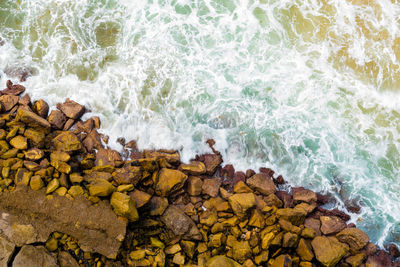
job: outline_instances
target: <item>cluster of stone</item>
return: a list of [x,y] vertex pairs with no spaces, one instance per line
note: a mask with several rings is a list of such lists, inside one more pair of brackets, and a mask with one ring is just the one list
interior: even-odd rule
[[0,196],[0,241],[3,245],[1,262],[14,266],[41,266],[46,262],[47,266],[77,266],[81,265],[100,266],[267,266],[275,267],[292,266],[396,266],[387,254],[379,254],[364,232],[347,223],[349,216],[337,210],[329,211],[320,207],[322,198],[312,191],[302,188],[293,188],[291,193],[277,190],[284,181],[281,176],[274,178],[273,170],[262,168],[259,173],[249,170],[245,173],[236,171],[230,164],[221,169],[222,157],[213,148],[213,142],[208,142],[214,153],[198,156],[188,164],[181,163],[179,152],[168,150],[138,151],[133,141],[126,143],[121,139],[124,155],[130,160],[123,160],[118,152],[106,147],[107,137],[97,133],[101,121],[96,117],[81,121],[85,107],[69,99],[50,112],[48,104],[42,99],[31,103],[28,93],[20,97],[26,88],[8,82],[0,97],[0,167],[1,171],[0,188],[2,192]]

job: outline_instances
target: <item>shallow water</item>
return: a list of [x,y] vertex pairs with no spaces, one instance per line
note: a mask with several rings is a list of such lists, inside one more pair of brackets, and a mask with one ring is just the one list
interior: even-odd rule
[[139,148],[175,148],[180,150],[184,160],[208,150],[204,142],[208,138],[215,139],[226,163],[233,163],[237,169],[271,167],[293,184],[335,194],[340,201],[359,201],[363,212],[353,216],[353,221],[380,245],[390,242],[400,243],[400,183],[399,179],[400,157],[399,149],[400,113],[399,105],[400,77],[400,3],[395,0],[301,0],[191,0],[126,1],[120,0],[2,0],[0,4],[0,35],[5,43],[0,49],[1,85],[23,66],[34,74],[25,82],[33,99],[44,98],[52,104],[69,97],[86,105],[102,119],[104,131],[115,141],[119,136],[138,140]]

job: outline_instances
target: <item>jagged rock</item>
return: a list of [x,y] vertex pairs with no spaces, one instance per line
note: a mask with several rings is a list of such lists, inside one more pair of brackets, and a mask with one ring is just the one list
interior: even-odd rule
[[311,261],[314,257],[314,255],[310,242],[302,238],[301,238],[298,244],[296,251],[297,253],[303,261]]
[[208,195],[212,197],[216,197],[218,195],[220,186],[221,184],[221,179],[216,177],[214,178],[209,179],[205,179],[203,180],[202,189],[202,193]]
[[292,265],[292,260],[290,256],[288,255],[280,255],[272,261],[271,265],[268,266],[273,267],[291,267]]
[[251,248],[248,241],[237,241],[233,243],[232,251],[232,255],[234,259],[240,262],[244,262],[244,261],[252,256],[252,253]]
[[254,194],[252,193],[243,193],[241,194],[235,194],[230,197],[229,198],[229,203],[232,209],[236,215],[240,217],[244,217],[250,209],[251,209],[256,206],[256,199]]
[[154,195],[151,199],[145,206],[146,209],[150,210],[150,215],[155,216],[159,216],[163,214],[165,210],[168,206],[168,199],[166,198],[155,196]]
[[235,184],[233,189],[234,193],[250,193],[254,192],[242,181],[239,181],[239,182]]
[[321,232],[325,235],[335,234],[341,231],[345,228],[346,228],[346,223],[342,220],[339,218],[335,216],[320,216],[321,226]]
[[24,153],[27,160],[35,161],[40,159],[43,158],[44,154],[45,153],[41,150],[37,148],[32,148],[25,152]]
[[37,246],[25,245],[21,249],[15,258],[12,265],[14,267],[58,267],[57,260],[55,254],[48,252],[45,247],[41,246]]
[[10,110],[18,103],[19,99],[19,97],[14,95],[4,95],[0,96],[0,102],[5,111],[9,111]]
[[321,233],[320,228],[321,224],[320,220],[312,218],[307,218],[304,223],[305,226],[315,231],[316,235],[321,235]]
[[161,219],[168,229],[170,229],[176,236],[181,236],[185,239],[192,240],[201,240],[202,238],[200,232],[195,224],[190,217],[189,217],[180,209],[174,205],[170,205],[164,213],[161,218]]
[[62,251],[58,253],[58,261],[60,265],[60,267],[79,267],[79,265],[75,259],[69,253],[65,251]]
[[357,267],[361,265],[366,257],[366,254],[364,253],[359,253],[353,256],[350,256],[345,259],[345,262],[352,266],[353,267]]
[[315,256],[320,263],[324,266],[328,267],[335,266],[344,256],[348,252],[348,248],[343,244],[338,241],[335,237],[317,236],[312,240],[311,244],[313,248]]
[[310,203],[315,202],[317,201],[317,197],[316,193],[310,190],[301,187],[299,188],[293,188],[292,190],[293,196],[293,200],[295,203],[302,202]]
[[151,195],[143,191],[138,190],[134,190],[128,195],[134,199],[136,204],[136,208],[139,208],[143,206],[149,202],[151,198]]
[[52,110],[49,115],[48,117],[48,121],[53,128],[61,130],[63,129],[67,119],[66,117],[61,111],[57,110]]
[[111,195],[116,189],[111,183],[103,179],[96,179],[88,186],[90,195],[95,196],[105,197]]
[[180,156],[179,152],[175,151],[159,150],[161,151],[153,151],[145,150],[144,152],[145,158],[156,159],[154,160],[165,159],[168,163],[175,164],[176,164],[180,162]]
[[9,79],[7,82],[9,86],[5,89],[1,91],[2,94],[9,95],[14,95],[16,96],[21,94],[27,89],[22,85],[18,84],[14,85]]
[[261,193],[261,194],[268,195],[273,193],[276,192],[276,187],[274,183],[271,178],[267,175],[263,173],[259,173],[252,176],[253,177],[248,178],[246,182],[249,186],[251,188]]
[[142,172],[140,168],[141,167],[131,166],[125,166],[125,167],[118,169],[112,174],[114,181],[115,181],[119,184],[131,184],[136,185],[142,177]]
[[41,117],[45,119],[46,119],[49,111],[49,105],[42,99],[36,100],[32,108],[34,112],[38,114]]
[[285,208],[283,209],[279,209],[277,210],[277,214],[278,218],[281,218],[288,221],[297,226],[303,223],[307,214],[304,210],[300,209],[289,208]]
[[17,113],[16,119],[17,121],[21,121],[31,127],[42,127],[46,129],[50,129],[51,126],[49,122],[43,118],[36,114],[28,110],[24,109],[19,109]]
[[368,235],[363,232],[362,230],[355,228],[347,228],[342,231],[335,236],[341,241],[341,242],[346,243],[350,246],[350,250],[353,252],[360,250],[366,246],[369,241],[369,239]]
[[286,248],[291,248],[296,247],[298,239],[298,235],[290,232],[286,232],[283,237],[282,242],[282,246]]
[[45,242],[52,232],[62,232],[72,236],[78,240],[82,249],[89,252],[97,252],[109,258],[115,258],[125,235],[126,227],[126,222],[119,220],[107,202],[101,201],[95,206],[85,199],[79,198],[72,201],[64,197],[55,196],[51,199],[47,199],[43,191],[34,191],[20,185],[14,192],[6,193],[2,193],[0,200],[0,211],[2,214],[0,221],[0,227],[7,238],[18,246],[39,242]]
[[200,157],[200,160],[205,164],[207,173],[208,175],[212,175],[214,174],[216,170],[222,162],[222,158],[220,155],[214,154],[205,154]]
[[75,120],[79,119],[83,114],[85,112],[85,108],[84,106],[79,104],[74,101],[67,98],[65,102],[62,104],[57,104],[57,108],[63,112],[67,117],[72,119]]
[[190,175],[201,175],[205,173],[206,173],[206,168],[203,162],[197,161],[192,161],[188,164],[181,164],[178,169]]
[[235,261],[225,256],[221,255],[217,256],[215,256],[211,258],[206,262],[205,266],[208,267],[223,267],[221,266],[228,267],[240,267],[241,265]]
[[73,152],[81,149],[82,147],[81,143],[78,138],[73,132],[69,131],[64,131],[59,134],[52,140],[52,144],[53,144],[55,150],[60,150],[66,152]]
[[110,203],[113,208],[114,212],[118,215],[122,216],[133,222],[138,220],[139,219],[139,215],[136,208],[136,204],[134,200],[130,197],[129,196],[119,192],[114,192],[111,197],[110,202]]
[[14,137],[10,140],[10,144],[14,147],[22,150],[27,149],[27,139],[24,137],[19,135]]
[[194,176],[190,176],[188,179],[187,192],[188,190],[189,195],[193,196],[197,196],[201,194],[203,182],[201,178]]
[[160,196],[167,196],[176,191],[182,188],[185,183],[187,179],[187,175],[186,175],[180,171],[171,169],[163,168],[162,168],[155,183],[155,193]]
[[0,267],[7,267],[12,254],[13,253],[15,248],[15,244],[14,244],[1,235],[0,238]]

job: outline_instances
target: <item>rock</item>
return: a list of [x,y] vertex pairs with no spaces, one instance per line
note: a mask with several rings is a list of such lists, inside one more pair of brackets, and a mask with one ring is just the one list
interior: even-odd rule
[[315,255],[318,261],[324,266],[328,267],[335,266],[343,257],[348,252],[348,248],[343,244],[338,241],[335,237],[317,236],[312,240],[311,244],[313,248]]
[[231,186],[235,186],[237,183],[241,182],[245,182],[246,180],[246,175],[242,172],[238,171],[240,172],[235,172],[233,179],[233,185]]
[[65,251],[62,251],[58,253],[58,261],[60,265],[60,267],[79,267],[79,265],[75,259],[69,253]]
[[51,126],[49,122],[43,118],[32,112],[25,109],[19,109],[17,112],[16,120],[19,121],[21,121],[31,127],[41,127],[46,129],[46,130],[50,129]]
[[283,205],[282,201],[274,194],[271,194],[267,196],[263,198],[263,199],[266,204],[266,205],[270,206],[274,206],[278,208],[281,208]]
[[136,185],[142,177],[142,172],[140,168],[141,167],[131,166],[125,166],[125,167],[118,169],[112,174],[113,176],[114,181],[121,185],[122,184],[131,184]]
[[240,267],[241,265],[235,261],[227,257],[222,255],[218,255],[211,258],[206,262],[205,266],[208,267],[223,267],[221,266],[228,267]]
[[27,149],[28,144],[27,143],[27,139],[24,137],[19,135],[17,136],[16,136],[10,140],[10,143],[13,147],[18,149],[23,150]]
[[82,146],[78,138],[73,132],[69,131],[64,131],[57,135],[52,141],[53,146],[55,150],[60,150],[68,153],[69,152],[73,152],[81,149],[83,147]]
[[192,242],[193,241],[182,240],[180,243],[183,250],[188,257],[191,258],[193,257],[195,253],[195,249],[196,243]]
[[0,102],[5,111],[9,111],[10,110],[18,103],[19,99],[19,97],[14,95],[1,95],[0,98]]
[[110,202],[111,206],[112,206],[115,213],[126,218],[130,221],[133,222],[138,220],[139,219],[139,215],[136,208],[136,204],[134,200],[127,195],[124,194],[119,192],[114,192],[111,197]]
[[379,253],[378,254],[373,256],[369,256],[366,262],[366,267],[392,267],[393,265],[390,256],[384,251],[379,251]]
[[363,232],[362,230],[355,228],[346,228],[336,235],[336,236],[341,242],[346,243],[350,246],[350,250],[353,252],[360,250],[366,246],[369,241],[369,239],[368,235]]
[[68,162],[70,159],[70,155],[67,153],[63,151],[59,150],[54,150],[56,151],[52,151],[50,155],[50,159],[52,162],[55,161]]
[[79,196],[84,194],[84,192],[81,186],[77,185],[76,185],[69,187],[68,194],[70,194],[72,197],[77,198]]
[[292,265],[292,261],[291,256],[283,254],[285,255],[281,255],[274,259],[271,265],[269,265],[267,266],[274,267],[291,267]]
[[52,199],[47,199],[43,192],[31,190],[25,187],[17,187],[15,191],[8,193],[2,193],[0,200],[0,211],[2,214],[0,221],[0,227],[7,238],[18,246],[39,242],[46,242],[51,233],[56,232],[62,232],[72,236],[79,241],[81,249],[88,252],[97,252],[109,258],[115,258],[125,235],[127,223],[118,219],[108,203],[102,200],[95,206],[87,200],[81,197],[77,198],[73,201],[65,197],[61,197],[54,195]]
[[239,181],[239,182],[235,184],[233,189],[234,193],[253,193],[253,192],[243,181]]
[[2,94],[7,95],[12,95],[16,96],[21,94],[27,89],[24,86],[17,84],[14,85],[10,80],[6,81],[9,82],[7,88],[1,91]]
[[58,267],[56,256],[54,254],[50,254],[43,246],[38,246],[25,245],[21,249],[15,258],[13,262],[12,266],[17,267]]
[[293,248],[297,246],[298,236],[299,235],[290,232],[286,232],[283,237],[282,244],[283,247],[286,248]]
[[45,138],[45,130],[44,130],[40,128],[35,129],[33,128],[29,128],[25,130],[24,135],[26,137],[27,137],[31,144],[39,148],[43,147]]
[[388,249],[390,254],[393,258],[397,258],[400,257],[400,253],[399,249],[396,244],[390,244]]
[[293,196],[293,200],[295,203],[304,202],[309,203],[313,203],[317,201],[317,197],[316,193],[310,190],[306,189],[302,187],[298,187],[300,188],[293,188],[292,191]]
[[155,193],[160,196],[167,196],[176,191],[182,188],[185,183],[187,179],[187,175],[177,170],[162,168],[159,174],[155,184]]
[[13,253],[14,252],[15,246],[12,242],[8,241],[5,237],[1,236],[0,237],[0,267],[7,267],[10,260],[11,256]]
[[149,202],[145,205],[146,210],[150,210],[150,215],[154,216],[158,216],[162,215],[168,206],[168,199],[166,198],[155,196],[153,196]]
[[201,194],[203,182],[201,179],[201,178],[194,176],[189,176],[188,181],[187,190],[189,194],[189,195],[193,196],[197,196]]
[[190,175],[201,175],[206,173],[206,168],[203,162],[197,161],[192,161],[188,164],[182,164],[179,166],[179,170]]
[[84,106],[79,104],[74,101],[67,98],[65,102],[62,104],[57,104],[57,108],[61,111],[69,118],[74,119],[72,120],[77,120],[83,115],[85,111],[85,107]]
[[166,150],[153,151],[145,150],[144,152],[145,158],[151,158],[156,160],[165,159],[168,163],[172,164],[175,164],[180,163],[180,156],[179,152],[176,151]]
[[307,218],[304,223],[305,226],[309,228],[314,230],[318,236],[322,234],[320,230],[321,223],[320,220],[313,218]]
[[285,208],[283,209],[278,209],[277,212],[277,217],[288,221],[297,226],[303,223],[307,214],[306,212],[300,209],[289,208]]
[[200,161],[201,161],[205,164],[207,173],[205,174],[212,175],[214,174],[216,170],[222,162],[222,158],[220,155],[214,154],[206,154],[200,156]]
[[249,186],[251,188],[261,193],[261,194],[268,195],[273,193],[276,192],[276,187],[274,183],[271,178],[267,175],[263,173],[259,173],[254,175],[248,179],[247,180],[246,182]]
[[239,242],[237,241],[233,243],[232,252],[233,259],[234,259],[240,262],[244,262],[244,261],[252,256],[252,253],[251,248],[248,241],[241,241]]
[[139,208],[143,206],[149,202],[152,196],[149,194],[143,191],[138,190],[134,190],[129,194],[131,198],[133,198],[134,199],[136,204],[136,208]]
[[195,224],[190,217],[189,217],[180,209],[174,205],[170,205],[166,210],[162,216],[161,219],[165,226],[172,231],[175,235],[180,236],[187,240],[202,240],[202,236],[200,232]]
[[361,265],[366,257],[365,253],[359,253],[353,256],[350,256],[345,259],[345,262],[352,266],[353,267],[357,267]]
[[46,189],[46,194],[49,194],[55,191],[60,185],[59,180],[55,178],[56,179],[52,179],[49,183]]
[[283,203],[283,207],[285,208],[289,208],[293,207],[293,200],[292,195],[288,193],[285,191],[278,191],[277,190],[276,195]]
[[27,160],[35,161],[40,159],[43,158],[44,154],[45,153],[41,150],[37,148],[32,148],[25,152],[24,153]]
[[60,111],[58,110],[54,110],[52,111],[51,111],[48,117],[48,121],[52,127],[56,129],[61,130],[63,129],[65,124],[67,120],[66,116]]
[[33,190],[37,190],[35,191],[39,190],[44,187],[44,183],[42,179],[39,175],[34,175],[36,176],[32,176],[30,180],[30,188]]
[[265,224],[264,216],[263,215],[258,209],[254,209],[248,223],[249,227],[250,226],[256,227],[261,229],[264,228]]
[[311,261],[314,257],[314,255],[310,242],[302,238],[301,238],[299,242],[297,247],[296,252],[300,257],[303,261]]
[[89,189],[89,193],[91,196],[95,196],[104,197],[111,195],[112,193],[116,191],[116,188],[109,182],[103,179],[97,179],[90,183],[90,184],[88,188]]
[[49,106],[44,100],[40,99],[36,101],[35,102],[32,108],[34,112],[40,116],[41,117],[45,119],[46,119],[49,111]]
[[346,228],[346,223],[342,220],[339,218],[335,216],[320,216],[321,226],[321,232],[325,235],[335,234],[341,231],[345,228]]
[[254,194],[252,193],[243,193],[241,194],[235,194],[231,196],[228,200],[231,207],[235,214],[240,217],[244,217],[247,213],[249,211],[254,207],[256,206],[256,199]]
[[202,189],[202,193],[208,195],[212,197],[214,197],[218,196],[219,190],[221,183],[221,182],[220,178],[219,178],[215,177],[217,178],[205,179],[203,180]]
[[96,158],[95,165],[98,166],[114,166],[112,167],[118,166],[122,163],[122,159],[120,155],[117,151],[111,149],[107,149],[99,148],[96,154]]

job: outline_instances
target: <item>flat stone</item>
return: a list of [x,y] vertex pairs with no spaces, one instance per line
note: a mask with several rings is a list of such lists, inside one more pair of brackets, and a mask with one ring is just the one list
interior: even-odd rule
[[209,175],[213,175],[222,162],[222,158],[220,155],[214,154],[204,154],[206,155],[202,155],[200,158],[204,159],[202,160],[206,167],[207,174]]
[[203,162],[197,161],[192,161],[188,164],[183,164],[183,163],[179,166],[179,170],[180,170],[189,175],[201,175],[206,173],[206,168]]
[[274,183],[270,177],[266,174],[262,173],[260,173],[252,176],[253,177],[248,178],[246,182],[249,187],[267,196],[268,195],[276,192],[276,187]]
[[174,205],[170,205],[164,213],[161,218],[162,222],[166,225],[166,227],[172,231],[175,235],[180,236],[187,240],[202,240],[202,237],[197,227],[191,218],[186,215],[183,211]]
[[155,196],[153,196],[149,202],[144,206],[147,210],[149,210],[150,215],[154,216],[158,216],[162,215],[168,206],[168,199],[166,198]]
[[38,246],[24,245],[21,249],[15,258],[12,265],[14,267],[58,267],[57,261],[56,257],[54,253],[49,253],[44,246]]
[[98,166],[107,166],[107,165],[115,167],[115,166],[120,165],[118,164],[122,162],[122,159],[120,155],[117,151],[111,149],[107,149],[99,148],[96,154],[96,158],[95,165]]
[[115,258],[125,235],[126,229],[126,222],[119,220],[106,201],[101,201],[95,206],[87,200],[81,197],[77,198],[73,201],[66,198],[54,195],[52,199],[47,199],[43,191],[34,191],[22,186],[18,186],[15,191],[7,193],[2,193],[0,200],[0,210],[1,216],[0,223],[0,227],[7,238],[18,246],[39,242],[46,242],[49,236],[53,232],[62,232],[72,236],[79,241],[82,250],[89,252],[97,252],[109,258]]
[[293,201],[296,203],[301,202],[312,203],[317,201],[317,197],[316,193],[310,190],[301,187],[299,188],[293,188],[292,191],[293,197]]
[[310,261],[314,258],[314,254],[312,249],[311,244],[309,241],[302,238],[301,238],[298,244],[296,251],[297,253],[303,261]]
[[15,148],[22,150],[27,149],[27,138],[19,135],[17,136],[16,136],[10,140],[10,144]]
[[79,119],[84,113],[85,111],[85,107],[82,105],[81,105],[74,101],[67,98],[65,102],[62,104],[57,104],[57,108],[63,112],[67,117],[72,119],[75,120]]
[[306,212],[300,209],[289,208],[285,208],[283,209],[279,209],[277,210],[277,214],[278,218],[281,218],[288,221],[297,226],[303,223],[307,214]]
[[25,152],[24,151],[25,157],[28,160],[34,161],[39,160],[44,157],[44,152],[41,150],[37,148],[32,148]]

